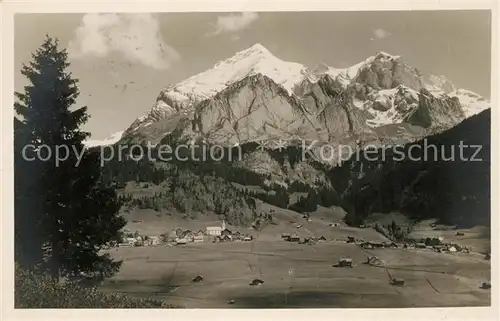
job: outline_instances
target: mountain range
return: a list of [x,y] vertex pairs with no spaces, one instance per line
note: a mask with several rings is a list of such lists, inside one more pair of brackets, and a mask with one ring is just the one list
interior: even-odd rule
[[[340,206],[347,212],[346,221],[351,225],[361,224],[373,213],[399,212],[415,219],[434,218],[451,223],[468,224],[488,224],[489,210],[489,131],[491,119],[490,102],[469,90],[457,89],[446,77],[425,74],[407,64],[401,57],[380,52],[349,68],[339,69],[322,64],[311,70],[298,63],[281,61],[260,45],[255,45],[217,64],[212,68],[162,90],[151,110],[134,121],[123,133],[106,142],[123,144],[192,143],[216,144],[231,148],[238,144],[244,151],[239,159],[200,162],[195,159],[167,162],[131,161],[107,163],[103,170],[104,180],[123,185],[130,181],[151,182],[160,186],[180,174],[179,178],[169,183],[167,197],[154,197],[150,200],[159,208],[163,201],[167,208],[182,208],[187,215],[194,211],[190,206],[195,203],[198,212],[214,211],[235,224],[248,225],[256,219],[250,200],[256,198],[275,206],[300,212],[312,212],[319,206]],[[483,162],[452,161],[416,162],[406,159],[402,162],[390,159],[390,154],[385,154],[388,145],[401,146],[407,151],[428,141],[447,151],[436,154],[440,160],[450,150],[464,141],[485,147],[481,153]],[[324,144],[374,144],[379,147],[377,161],[351,156],[343,159],[301,158],[302,146],[297,146],[297,140],[318,142],[315,149]],[[285,143],[284,149],[270,144],[264,149],[257,148],[262,142]],[[212,180],[219,182],[216,188],[212,187]],[[240,206],[236,212],[228,210]],[[472,184],[461,184],[460,179]]]
[[[167,137],[185,141],[201,140],[229,146],[250,142],[280,139],[286,142],[315,140],[323,143],[384,142],[397,140],[410,141],[453,127],[465,119],[490,107],[490,102],[477,94],[465,89],[457,89],[446,77],[425,74],[407,64],[402,57],[380,52],[348,68],[339,69],[323,64],[310,70],[300,63],[282,61],[261,45],[256,44],[229,58],[216,63],[213,67],[178,83],[170,85],[161,91],[152,108],[144,115],[136,119],[121,135],[117,135],[113,140],[125,143],[146,143],[157,144]],[[109,139],[106,144],[114,142]]]

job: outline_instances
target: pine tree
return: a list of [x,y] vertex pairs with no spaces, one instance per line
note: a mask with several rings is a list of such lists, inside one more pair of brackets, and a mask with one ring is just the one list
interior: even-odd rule
[[[86,151],[82,154],[84,147],[83,142],[90,134],[79,129],[89,118],[86,107],[70,110],[79,94],[77,82],[67,70],[69,66],[66,49],[60,50],[58,40],[47,37],[45,42],[32,56],[32,61],[27,65],[23,65],[21,72],[31,83],[24,88],[24,93],[15,92],[18,101],[14,106],[19,117],[15,119],[15,141],[16,147],[15,168],[16,206],[15,211],[16,259],[21,265],[50,271],[53,278],[57,279],[62,275],[75,274],[83,271],[90,274],[98,272],[107,277],[117,271],[121,263],[113,261],[109,256],[100,254],[100,249],[109,242],[119,239],[121,229],[126,223],[118,214],[120,205],[115,190],[100,182],[99,154],[95,151]],[[57,165],[53,154],[58,146],[65,146],[69,148],[68,158]],[[52,157],[44,161],[31,157],[48,149],[52,152]],[[34,148],[25,149],[25,157],[17,153],[30,143]],[[60,149],[63,156],[67,152]],[[83,155],[79,161],[78,155]]]

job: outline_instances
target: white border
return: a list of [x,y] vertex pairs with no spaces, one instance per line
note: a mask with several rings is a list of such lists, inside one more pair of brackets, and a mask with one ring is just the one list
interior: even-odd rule
[[69,320],[118,319],[122,320],[131,319],[155,318],[160,320],[185,319],[222,320],[228,318],[240,320],[277,319],[285,317],[289,320],[329,319],[364,320],[442,320],[499,320],[498,269],[499,222],[498,218],[499,208],[497,198],[492,198],[492,267],[491,271],[492,295],[492,307],[468,308],[364,309],[239,309],[235,310],[223,309],[137,310],[85,310],[81,309],[55,310],[13,310],[13,264],[8,263],[13,261],[13,158],[12,152],[14,84],[13,41],[13,17],[15,13],[111,12],[207,12],[270,11],[375,11],[402,10],[430,10],[483,9],[492,10],[492,78],[491,85],[492,117],[492,186],[491,195],[499,195],[498,164],[499,119],[498,44],[499,35],[498,10],[498,3],[494,1],[385,1],[364,0],[360,1],[320,1],[316,0],[300,1],[257,0],[251,1],[236,0],[202,1],[183,0],[169,1],[89,1],[85,2],[69,1],[0,1],[0,19],[2,35],[0,39],[1,51],[1,78],[0,97],[2,97],[1,120],[1,147],[2,151],[0,172],[2,244],[1,260],[7,264],[1,264],[2,283],[1,310],[2,320],[51,320],[62,318]]

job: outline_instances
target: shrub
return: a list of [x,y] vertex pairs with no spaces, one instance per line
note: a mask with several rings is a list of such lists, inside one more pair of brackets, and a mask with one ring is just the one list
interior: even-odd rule
[[44,275],[40,275],[33,272],[21,269],[16,264],[15,275],[15,307],[18,308],[175,308],[159,300],[134,298],[119,294],[104,293],[98,290],[94,287],[85,287],[79,282],[74,281],[60,282],[53,280],[49,277]]

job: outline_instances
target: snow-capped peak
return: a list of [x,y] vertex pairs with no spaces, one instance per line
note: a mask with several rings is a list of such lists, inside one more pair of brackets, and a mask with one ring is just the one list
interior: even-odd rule
[[326,65],[328,64],[323,63],[317,66],[313,71],[314,74],[320,76],[326,74],[337,80],[345,86],[349,85],[354,78],[358,75],[359,71],[372,63],[376,60],[395,60],[400,59],[400,56],[390,54],[383,51],[381,51],[358,63],[346,68],[337,68]]
[[396,55],[393,55],[383,51],[379,51],[374,58],[375,59],[379,58],[386,59],[400,59],[400,56]]
[[91,140],[91,139],[84,141],[84,144],[87,148],[99,146],[106,146],[111,145],[119,141],[123,135],[124,131],[120,131],[110,135],[104,139],[102,140]]
[[197,101],[211,97],[231,84],[248,76],[260,73],[272,79],[287,90],[291,94],[294,86],[304,79],[307,73],[307,69],[302,64],[280,60],[275,56],[261,44],[256,44],[248,48],[238,52],[233,56],[217,63],[211,68],[165,89],[163,93],[168,98],[176,100],[184,100]]
[[234,83],[252,75],[261,74],[266,76],[285,89],[289,95],[293,95],[293,88],[305,79],[315,80],[314,75],[308,71],[304,65],[298,63],[283,61],[276,57],[266,48],[262,44],[258,43],[250,47],[240,51],[227,59],[217,62],[214,66],[207,70],[192,76],[178,83],[169,86],[162,91],[151,110],[145,115],[137,119],[130,127],[127,132],[149,125],[161,119],[178,112],[189,113],[190,107],[196,103],[214,96]]

